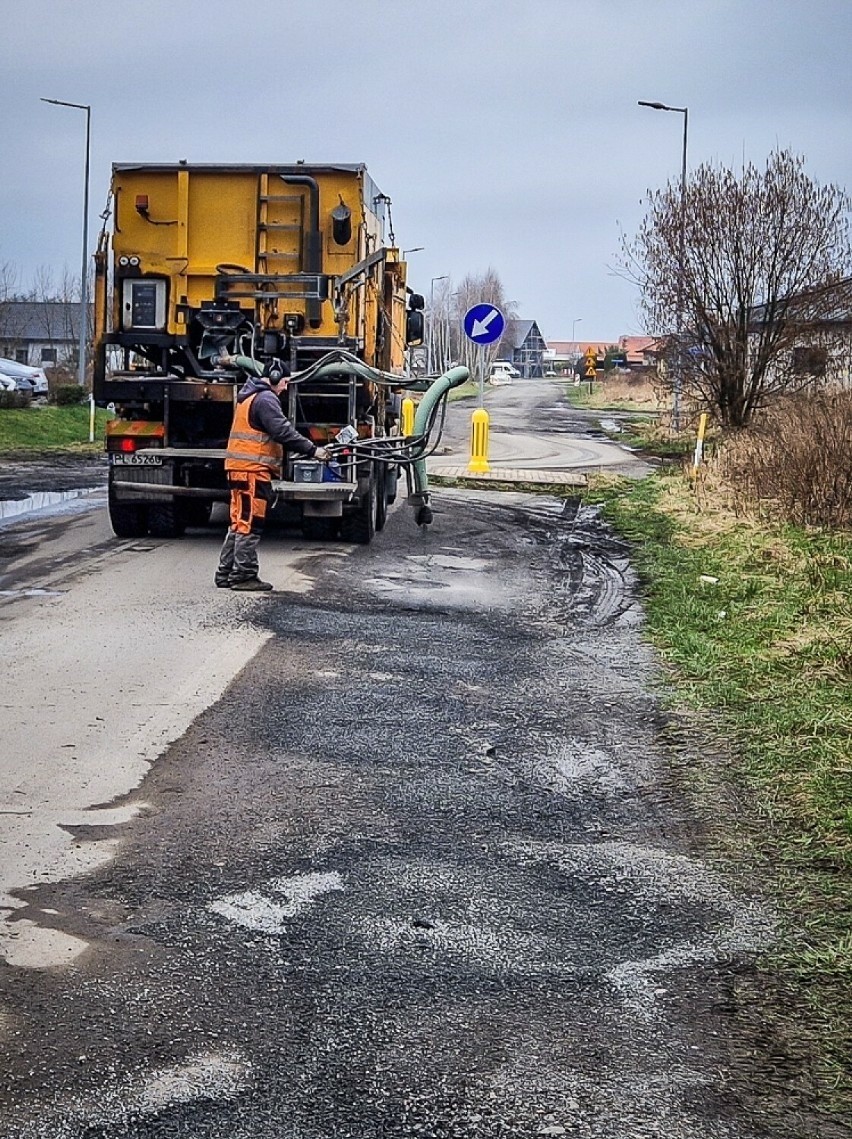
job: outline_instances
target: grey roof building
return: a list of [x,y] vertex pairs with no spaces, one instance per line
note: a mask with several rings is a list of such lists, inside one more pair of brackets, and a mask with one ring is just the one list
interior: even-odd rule
[[[33,366],[75,366],[79,350],[80,318],[82,307],[80,302],[64,301],[36,301],[11,300],[0,302],[0,356]],[[91,334],[91,311],[89,335]]]
[[546,345],[535,320],[513,320],[509,322],[504,342],[512,345],[512,362],[524,378],[541,378],[544,373],[544,354]]

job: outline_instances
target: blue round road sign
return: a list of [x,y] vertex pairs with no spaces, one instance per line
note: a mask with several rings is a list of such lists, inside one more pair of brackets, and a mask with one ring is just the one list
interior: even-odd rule
[[467,337],[476,344],[487,345],[499,340],[505,330],[505,319],[502,313],[496,306],[486,303],[480,303],[470,308],[465,314],[463,321],[463,328]]

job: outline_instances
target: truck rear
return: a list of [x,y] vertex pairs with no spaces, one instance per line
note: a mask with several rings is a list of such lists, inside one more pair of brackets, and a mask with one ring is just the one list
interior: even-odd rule
[[365,458],[357,442],[387,438],[396,430],[399,397],[393,379],[403,386],[407,346],[423,340],[423,300],[407,288],[406,269],[394,244],[389,199],[378,191],[363,165],[219,166],[182,164],[113,166],[112,233],[103,233],[96,258],[94,394],[98,403],[116,407],[107,429],[110,518],[118,537],[172,537],[208,519],[214,502],[228,497],[224,458],[236,394],[246,376],[280,359],[293,373],[283,409],[298,430],[322,446],[342,435],[357,441],[351,457],[334,475],[289,462],[277,489],[287,509],[308,536],[340,535],[344,540],[368,543],[396,492],[397,466]]

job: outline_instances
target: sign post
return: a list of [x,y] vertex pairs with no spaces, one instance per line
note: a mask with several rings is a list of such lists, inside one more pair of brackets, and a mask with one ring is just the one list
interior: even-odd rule
[[477,358],[479,373],[479,407],[472,415],[470,456],[468,469],[472,473],[488,473],[490,469],[488,462],[488,445],[489,417],[484,408],[485,358],[484,348],[500,339],[505,329],[505,317],[497,307],[489,303],[480,303],[469,308],[463,319],[463,330],[468,339],[480,348]]

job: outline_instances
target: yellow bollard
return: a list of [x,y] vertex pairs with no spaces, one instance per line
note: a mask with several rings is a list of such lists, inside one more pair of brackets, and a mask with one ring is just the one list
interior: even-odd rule
[[484,408],[478,408],[473,412],[471,426],[470,458],[468,469],[470,473],[482,474],[490,472],[488,460],[489,417]]
[[707,420],[708,417],[706,412],[702,412],[700,416],[698,431],[692,466],[690,471],[692,478],[696,477],[703,458],[703,449]]
[[401,431],[403,436],[408,436],[413,435],[414,431],[415,411],[415,404],[413,398],[407,397],[403,399],[401,407]]

